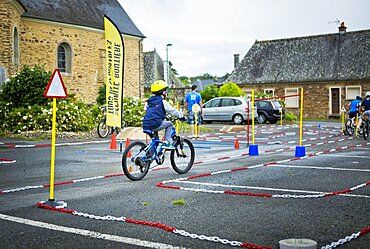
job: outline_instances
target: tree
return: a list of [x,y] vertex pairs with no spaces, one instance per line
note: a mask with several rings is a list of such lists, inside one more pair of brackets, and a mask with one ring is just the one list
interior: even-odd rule
[[200,92],[200,93],[202,97],[202,102],[204,103],[213,98],[218,97],[218,93],[219,91],[218,87],[214,84],[206,86],[204,90]]
[[241,89],[235,83],[231,82],[228,83],[223,85],[219,90],[218,94],[221,98],[221,96],[236,97],[245,96],[245,95]]

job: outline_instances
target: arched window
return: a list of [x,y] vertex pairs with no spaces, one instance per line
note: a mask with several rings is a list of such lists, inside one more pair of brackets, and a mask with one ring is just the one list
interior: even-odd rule
[[14,27],[13,34],[13,62],[15,69],[18,69],[19,65],[19,42],[18,31],[16,27]]
[[67,73],[71,73],[71,49],[70,45],[64,42],[58,46],[57,57],[57,66],[61,73],[62,72]]

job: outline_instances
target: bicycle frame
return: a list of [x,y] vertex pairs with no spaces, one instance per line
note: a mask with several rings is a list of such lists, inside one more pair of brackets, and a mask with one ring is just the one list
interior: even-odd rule
[[[164,142],[160,140],[159,139],[158,132],[153,132],[152,130],[152,133],[147,133],[151,138],[152,141],[144,148],[145,153],[140,159],[144,161],[150,161],[150,163],[155,160],[158,165],[162,164],[163,163],[163,159],[159,158],[164,154],[164,148],[163,150],[161,146],[158,151],[158,146]],[[175,127],[173,127],[171,132],[171,136],[174,140],[177,139],[178,136],[177,136]],[[153,153],[149,159],[146,155],[148,151],[150,151],[153,150]],[[141,152],[140,150],[140,152],[133,158],[136,158]]]

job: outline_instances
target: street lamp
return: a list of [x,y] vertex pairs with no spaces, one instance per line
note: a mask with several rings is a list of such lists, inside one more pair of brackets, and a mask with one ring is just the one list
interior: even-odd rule
[[166,80],[168,85],[172,84],[170,82],[170,72],[168,55],[168,47],[172,46],[173,45],[169,43],[169,44],[166,45],[166,61],[167,73],[166,77],[167,75]]

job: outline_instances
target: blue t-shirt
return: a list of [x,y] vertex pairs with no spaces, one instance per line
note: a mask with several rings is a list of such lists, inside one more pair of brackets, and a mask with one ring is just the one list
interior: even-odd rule
[[192,106],[195,104],[201,105],[200,104],[200,103],[202,100],[201,95],[198,93],[194,91],[191,91],[191,92],[187,94],[185,98],[185,102],[189,103],[188,104],[188,111],[191,111],[192,110]]
[[354,113],[358,112],[359,108],[361,104],[361,101],[356,99],[352,101],[350,107],[350,112],[354,112]]

